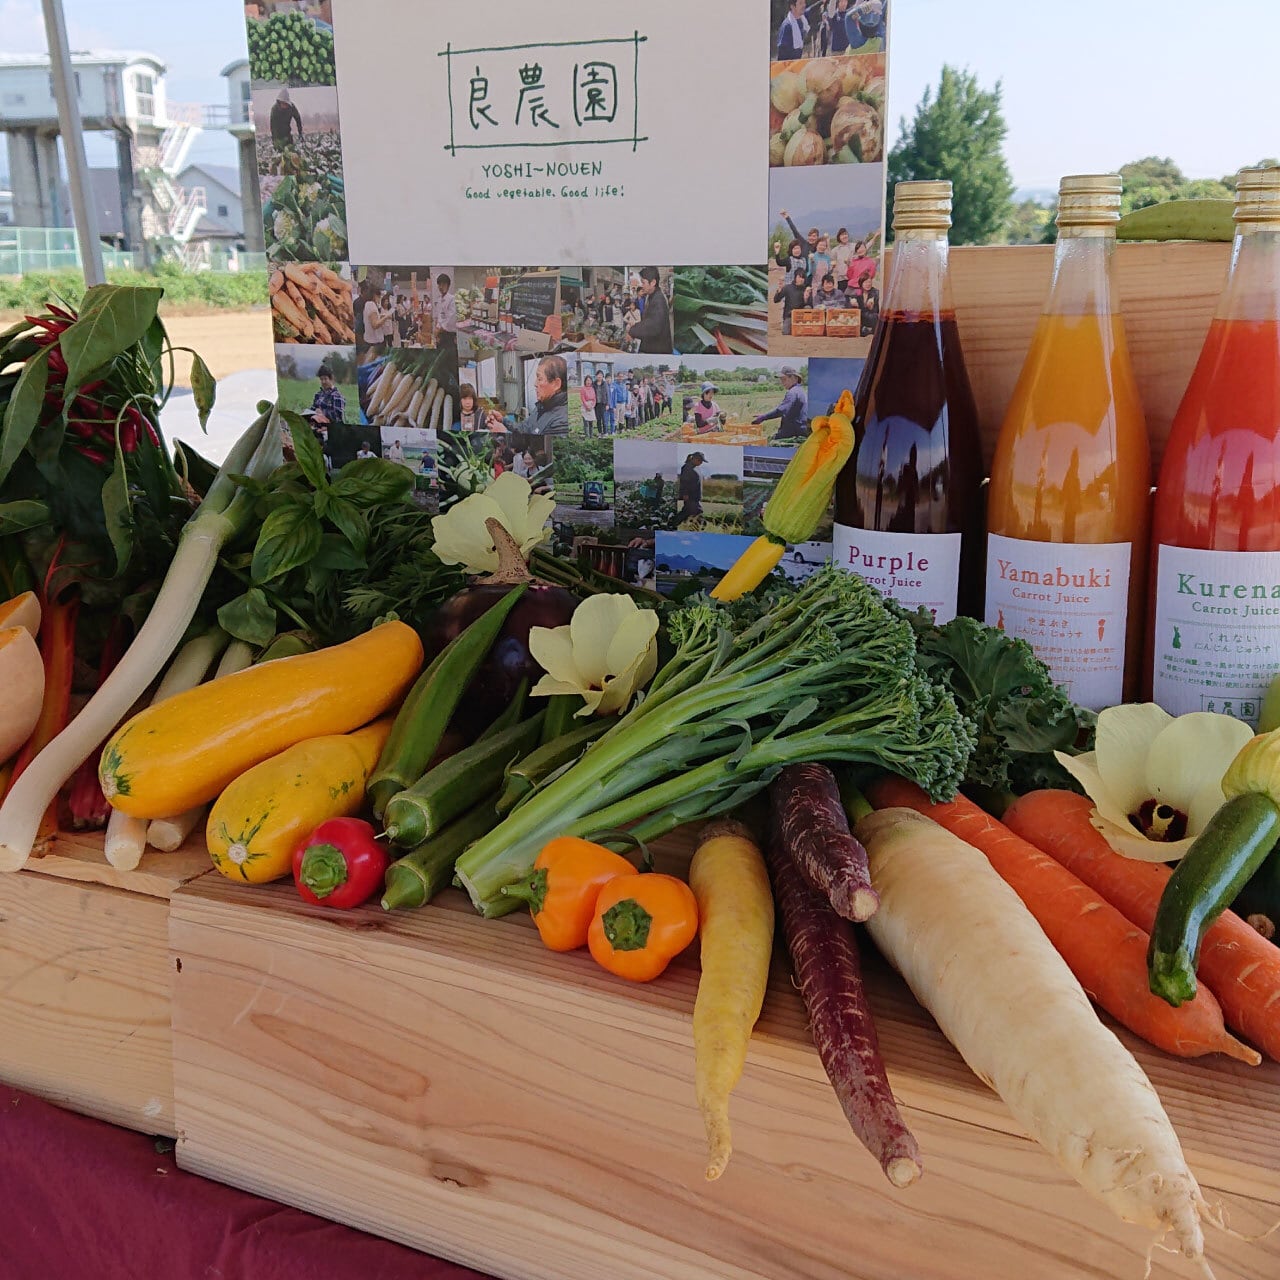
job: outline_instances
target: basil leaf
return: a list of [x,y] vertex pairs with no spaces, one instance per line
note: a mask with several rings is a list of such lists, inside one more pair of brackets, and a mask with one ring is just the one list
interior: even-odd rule
[[0,433],[0,485],[4,482],[35,429],[42,411],[48,376],[47,362],[52,347],[46,347],[27,361],[18,382],[13,389]]
[[368,518],[354,503],[337,496],[329,495],[327,518],[344,536],[357,555],[363,557],[368,545],[370,530]]
[[321,525],[314,512],[303,506],[292,504],[273,511],[264,522],[253,553],[251,576],[255,583],[268,582],[311,560],[319,550],[323,533]]
[[50,519],[49,507],[44,503],[32,500],[16,500],[0,504],[0,537],[25,531],[43,524]]
[[291,413],[282,414],[288,424],[296,461],[304,476],[316,490],[324,490],[328,485],[322,449],[310,424],[298,415]]
[[123,452],[117,443],[114,468],[101,488],[102,509],[107,532],[116,556],[116,575],[123,573],[130,559],[133,547],[132,505],[130,500],[129,485]]
[[271,606],[263,592],[257,588],[252,588],[219,609],[217,615],[218,624],[233,637],[256,647],[267,646],[275,636],[277,624],[276,610]]
[[158,305],[163,293],[161,288],[103,286],[92,289],[87,295],[79,319],[60,334],[60,346],[67,363],[67,389],[78,387],[88,380],[87,375],[107,364],[122,352],[142,339],[156,317]]
[[380,459],[357,459],[342,467],[331,485],[332,495],[346,499],[362,508],[392,503],[406,499],[413,488],[414,476],[408,468],[398,463]]
[[320,551],[312,562],[312,568],[318,570],[347,572],[365,569],[367,565],[362,555],[358,554],[344,537],[338,534],[324,534]]
[[207,424],[216,399],[216,382],[206,364],[198,354],[192,353],[191,374],[191,386],[201,429],[207,431]]

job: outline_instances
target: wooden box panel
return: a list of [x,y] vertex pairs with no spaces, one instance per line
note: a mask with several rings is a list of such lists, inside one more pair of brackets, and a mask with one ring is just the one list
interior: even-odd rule
[[208,855],[197,845],[170,855],[148,854],[135,872],[119,872],[105,864],[100,837],[62,836],[52,853],[31,863],[29,869],[4,878],[0,914],[0,1079],[61,1105],[147,1133],[175,1136],[170,1031],[171,975],[168,932],[169,896],[177,886],[208,870]]
[[[693,1101],[691,1018],[697,961],[686,955],[656,985],[628,987],[584,956],[547,953],[527,918],[484,923],[457,894],[426,910],[386,917],[375,907],[341,915],[306,908],[284,886],[256,892],[210,876],[175,895],[170,923],[175,956],[174,1059],[179,1162],[190,1169],[516,1280],[848,1280],[1142,1277],[1145,1233],[1114,1221],[1018,1132],[999,1100],[975,1080],[894,976],[871,963],[870,980],[890,1078],[923,1150],[927,1176],[908,1192],[895,1192],[847,1128],[808,1039],[802,1009],[785,973],[778,971],[733,1108],[736,1154],[719,1183],[704,1183],[702,1127]],[[1179,1062],[1139,1050],[1211,1199],[1225,1201],[1235,1229],[1255,1234],[1280,1216],[1280,1068]],[[1209,1246],[1219,1280],[1274,1280],[1280,1272],[1280,1239],[1251,1244],[1215,1232]],[[1199,1272],[1158,1252],[1154,1275],[1189,1278]]]

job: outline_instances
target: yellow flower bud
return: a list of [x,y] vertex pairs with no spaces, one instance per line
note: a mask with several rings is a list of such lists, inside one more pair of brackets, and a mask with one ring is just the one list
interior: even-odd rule
[[1280,729],[1254,736],[1243,746],[1226,770],[1222,780],[1222,791],[1227,798],[1250,792],[1265,794],[1280,804]]
[[[791,459],[765,509],[763,519],[765,529],[774,539],[786,544],[802,543],[812,537],[829,506],[837,476],[853,451],[855,437],[851,420],[846,414],[837,412],[813,421],[810,434],[798,448]],[[836,409],[853,400],[849,392],[844,392]]]

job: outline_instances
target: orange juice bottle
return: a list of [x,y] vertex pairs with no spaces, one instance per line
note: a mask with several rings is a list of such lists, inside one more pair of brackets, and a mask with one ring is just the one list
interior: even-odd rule
[[1122,187],[1118,175],[1066,177],[1061,184],[1053,284],[999,434],[989,489],[985,621],[1027,640],[1076,702],[1093,710],[1116,704],[1135,693],[1140,671],[1151,473],[1148,435],[1128,352],[1112,264]]

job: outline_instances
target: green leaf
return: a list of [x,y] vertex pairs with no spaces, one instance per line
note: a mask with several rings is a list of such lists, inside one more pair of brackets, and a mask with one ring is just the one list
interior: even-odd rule
[[277,626],[277,614],[262,591],[255,587],[221,607],[217,614],[218,623],[230,636],[256,647],[268,645],[275,636]]
[[0,537],[38,527],[49,519],[49,507],[41,502],[23,499],[0,504]]
[[326,533],[323,537],[321,549],[312,563],[314,568],[328,571],[349,572],[358,571],[367,568],[365,558],[356,552],[343,535]]
[[326,517],[344,536],[356,554],[362,557],[367,549],[370,533],[368,517],[352,502],[338,496],[330,495]]
[[251,575],[255,583],[268,582],[311,560],[320,549],[323,532],[320,522],[313,511],[303,506],[292,504],[273,511],[263,524],[253,555]]
[[174,440],[173,447],[175,468],[191,487],[202,497],[206,494],[217,474],[218,468],[183,442]]
[[53,349],[47,346],[28,360],[10,398],[0,435],[0,485],[7,478],[14,464],[31,437],[40,417],[47,385],[49,352]]
[[165,384],[164,371],[164,353],[168,344],[167,332],[161,319],[157,316],[148,327],[139,343],[153,382],[156,387],[161,387]]
[[118,355],[142,339],[155,319],[163,289],[146,287],[96,286],[86,295],[79,319],[60,334],[60,345],[68,366],[67,387],[78,387],[88,380],[87,375],[107,364]]
[[303,474],[316,490],[324,490],[328,485],[322,448],[309,423],[297,414],[283,410],[281,415],[288,424],[296,461]]
[[108,535],[115,553],[116,561],[115,571],[117,575],[123,573],[132,553],[133,545],[133,522],[128,477],[123,453],[117,443],[115,463],[101,490],[102,508]]
[[382,459],[357,459],[340,469],[331,485],[332,496],[347,499],[359,507],[364,508],[403,501],[413,489],[414,475],[409,469],[397,463]]
[[216,395],[216,382],[207,366],[201,357],[193,351],[191,367],[191,384],[201,430],[207,430],[207,421],[214,406]]

